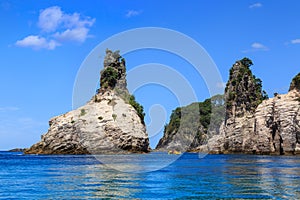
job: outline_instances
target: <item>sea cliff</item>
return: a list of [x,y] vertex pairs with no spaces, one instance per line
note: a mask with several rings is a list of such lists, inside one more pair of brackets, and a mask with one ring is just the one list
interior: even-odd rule
[[[253,64],[250,59],[245,58],[234,63],[229,72],[229,79],[226,85],[224,96],[224,109],[222,113],[222,104],[215,104],[215,100],[210,103],[203,101],[207,104],[219,106],[217,111],[207,106],[208,112],[199,112],[198,122],[197,129],[185,129],[185,134],[183,131],[171,129],[174,125],[174,119],[176,119],[176,110],[178,111],[182,108],[178,108],[172,113],[171,118],[165,129],[163,138],[158,144],[157,149],[162,150],[177,149],[182,150],[183,142],[176,142],[177,145],[173,145],[175,136],[179,134],[181,138],[185,138],[189,135],[189,142],[187,151],[195,151],[222,154],[231,153],[262,154],[288,155],[295,154],[300,154],[300,73],[294,77],[290,85],[289,93],[285,94],[275,94],[274,98],[269,99],[266,93],[262,88],[262,81],[253,75],[250,68]],[[205,129],[200,119],[210,119],[205,123],[207,127],[211,128]],[[194,106],[194,110],[199,109]],[[219,119],[216,124],[216,118]],[[174,130],[170,134],[170,130]]]

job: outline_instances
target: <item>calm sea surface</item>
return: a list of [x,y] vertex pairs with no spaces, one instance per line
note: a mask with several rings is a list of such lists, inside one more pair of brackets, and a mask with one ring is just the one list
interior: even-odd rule
[[[300,199],[300,157],[292,156],[269,156],[235,155],[208,155],[200,159],[198,154],[186,153],[175,162],[161,169],[152,172],[130,173],[122,172],[108,167],[92,156],[57,156],[23,155],[19,153],[0,152],[0,199],[112,199],[188,199]],[[124,169],[138,166],[136,172],[144,171],[142,169],[152,169],[177,155],[168,155],[161,152],[141,155],[134,155],[136,163],[129,163],[133,161],[129,159],[124,162],[114,162],[112,166],[116,168]]]

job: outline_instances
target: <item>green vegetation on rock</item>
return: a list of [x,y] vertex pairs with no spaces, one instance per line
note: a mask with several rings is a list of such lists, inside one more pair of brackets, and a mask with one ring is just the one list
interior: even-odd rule
[[289,91],[294,90],[292,89],[296,89],[300,91],[300,73],[298,73],[292,80],[292,82],[291,82]]
[[112,116],[114,120],[115,121],[117,117],[117,115],[116,114],[112,114]]
[[[127,103],[131,105],[136,111],[141,120],[141,121],[144,125],[144,118],[145,114],[144,111],[143,106],[138,103],[133,95],[130,95],[127,89],[126,76],[126,68],[125,59],[120,56],[120,51],[118,50],[114,52],[108,49],[107,48],[106,53],[107,54],[104,60],[104,69],[101,73],[100,84],[101,88],[97,90],[97,93],[103,93],[108,90],[110,90],[114,91],[114,94],[120,97]],[[112,99],[108,101],[108,105],[110,105],[114,107],[117,103]],[[96,94],[95,101],[96,103],[98,100]]]
[[143,106],[138,103],[135,99],[134,95],[130,95],[129,99],[129,103],[136,111],[141,120],[141,121],[144,125],[144,119],[145,115],[144,111]]
[[[232,117],[232,110],[235,110],[235,114],[238,116],[243,116],[247,112],[253,112],[257,107],[263,100],[268,99],[268,96],[266,92],[262,90],[262,81],[254,76],[251,71],[249,67],[253,65],[253,62],[248,58],[244,58],[238,61],[234,64],[230,70],[229,77],[229,81],[228,81],[225,89],[226,111],[226,118]],[[232,109],[234,105],[236,109]]]
[[118,78],[118,71],[112,67],[107,67],[101,74],[100,84],[101,86],[102,87],[106,89],[109,88],[113,89],[115,86],[117,82]]
[[81,109],[81,111],[80,116],[84,116],[86,113],[85,109]]
[[192,142],[189,147],[189,151],[196,147],[207,142],[207,140],[213,135],[219,133],[219,128],[221,124],[224,119],[224,100],[223,95],[217,95],[202,102],[194,103],[184,107],[179,107],[172,111],[169,123],[165,125],[164,132],[164,136],[159,142],[157,148],[163,148],[169,144],[173,140],[175,136],[184,143]]

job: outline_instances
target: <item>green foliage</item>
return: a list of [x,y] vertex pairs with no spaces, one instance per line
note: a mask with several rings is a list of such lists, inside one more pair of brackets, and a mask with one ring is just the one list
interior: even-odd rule
[[239,106],[240,105],[246,105],[246,110],[251,111],[255,110],[255,108],[264,100],[269,98],[266,92],[262,90],[262,83],[261,79],[255,77],[252,73],[249,67],[254,64],[252,62],[249,58],[243,58],[242,60],[235,62],[241,64],[235,64],[230,70],[230,78],[227,84],[225,89],[227,109],[226,108],[226,112],[228,117],[232,111],[232,106],[235,105]]
[[170,115],[170,120],[169,124],[165,125],[164,133],[169,132],[169,133],[176,132],[177,132],[180,126],[181,114],[181,108],[179,107],[172,111],[171,117]]
[[73,119],[71,122],[72,124],[76,122],[74,121]]
[[[220,127],[221,123],[224,119],[224,99],[223,95],[217,95],[213,97],[202,102],[197,103],[193,103],[185,107],[179,107],[172,111],[170,118],[169,124],[166,124],[164,130],[164,134],[167,135],[178,133],[179,129],[187,134],[188,133],[194,133],[200,141],[208,138],[203,136],[212,128],[212,129],[216,130]],[[204,132],[199,131],[201,130],[200,126],[204,127]]]
[[141,105],[137,102],[136,101],[134,95],[130,95],[129,99],[129,103],[136,111],[142,122],[143,124],[144,122],[144,117],[145,115],[144,110],[142,105]]
[[115,121],[117,117],[117,115],[116,114],[112,114],[112,116],[114,120]]
[[294,89],[300,90],[300,73],[298,73],[293,79],[291,85],[293,88]]
[[114,88],[117,82],[118,78],[118,71],[112,67],[108,67],[101,73],[101,77],[100,84],[103,88],[109,88],[107,87]]
[[249,68],[249,67],[253,65],[252,59],[251,61],[249,58],[245,57],[240,61],[242,64],[243,65]]
[[269,99],[269,97],[266,91],[264,90],[262,91],[263,99],[264,100]]
[[101,116],[98,117],[99,120],[103,120],[103,117]]
[[199,105],[200,118],[200,122],[203,126],[205,129],[206,131],[210,123],[212,107],[211,103],[211,99],[207,99],[203,102],[200,102]]
[[81,111],[80,116],[84,116],[86,113],[85,109],[81,109]]

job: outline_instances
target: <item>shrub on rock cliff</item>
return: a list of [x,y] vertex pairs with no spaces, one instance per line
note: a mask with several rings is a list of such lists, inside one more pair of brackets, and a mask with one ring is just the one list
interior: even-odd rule
[[108,67],[102,72],[101,77],[100,83],[103,88],[109,88],[107,87],[114,88],[117,82],[118,78],[118,74],[117,70],[111,67]]
[[292,89],[296,89],[300,91],[300,73],[298,73],[292,80],[292,82],[291,82],[289,91],[294,90]]
[[134,95],[131,95],[129,99],[129,104],[136,110],[138,115],[141,119],[142,123],[144,123],[144,117],[145,115],[144,110],[142,105],[141,105],[137,102],[136,101]]
[[189,145],[187,150],[192,150],[198,146],[207,142],[210,137],[215,134],[218,134],[220,125],[224,119],[224,99],[223,95],[216,95],[202,102],[194,103],[184,107],[179,107],[172,111],[169,123],[165,125],[163,138],[159,142],[157,146],[158,149],[164,149],[172,148],[168,145],[172,145],[173,140],[177,140],[178,144],[184,149],[184,145]]
[[244,58],[238,61],[234,64],[230,70],[230,76],[225,89],[226,111],[226,119],[234,115],[239,117],[244,116],[245,112],[253,113],[257,106],[264,100],[268,98],[267,93],[262,90],[262,81],[254,76],[251,71],[249,67],[253,65],[253,62],[248,58]]

